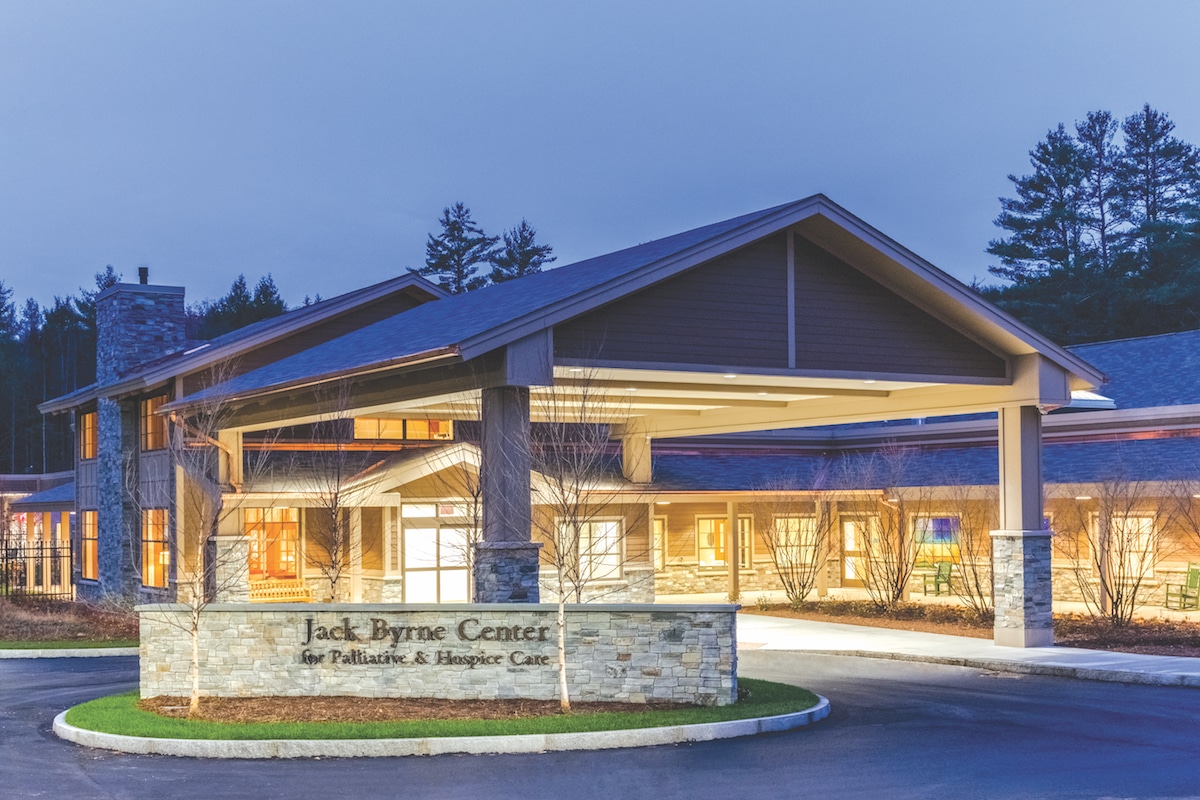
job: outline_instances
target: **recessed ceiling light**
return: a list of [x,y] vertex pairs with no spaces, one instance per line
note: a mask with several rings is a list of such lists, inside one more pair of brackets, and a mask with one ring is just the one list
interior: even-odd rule
[[570,368],[569,371],[571,373],[582,373],[584,369],[580,368]]
[[878,382],[874,379],[867,379],[862,382],[865,384],[874,384]]
[[736,379],[738,376],[735,374],[731,373],[727,373],[722,376],[726,379]]
[[633,387],[629,387],[624,390],[627,392],[636,392],[638,388]]
[[1090,500],[1093,498],[1091,496],[1085,495],[1081,495],[1074,498],[1078,501],[1085,501]]
[[764,391],[760,391],[756,393],[759,396],[767,396],[769,392]]
[[671,503],[671,501],[660,501],[655,501],[655,505],[660,505],[664,506],[672,504]]

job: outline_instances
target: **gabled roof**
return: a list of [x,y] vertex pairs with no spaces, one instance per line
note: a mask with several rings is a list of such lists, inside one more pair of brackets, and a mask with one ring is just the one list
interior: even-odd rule
[[987,303],[967,287],[845,211],[821,194],[806,199],[749,214],[555,269],[461,295],[390,318],[234,378],[208,392],[234,399],[284,390],[294,386],[441,358],[470,359],[572,318],[779,231],[804,222],[803,234],[819,245],[873,261],[877,279],[906,297],[921,289],[927,310],[1014,355],[1039,352],[1086,385],[1103,383],[1104,376],[1082,360]]
[[430,299],[441,299],[449,296],[445,290],[412,271],[400,276],[286,312],[278,316],[256,322],[213,339],[164,356],[142,365],[116,382],[102,387],[94,384],[39,405],[39,410],[46,414],[66,411],[101,395],[110,396],[146,389],[178,376],[188,374],[327,321],[363,305],[403,290],[413,291]]

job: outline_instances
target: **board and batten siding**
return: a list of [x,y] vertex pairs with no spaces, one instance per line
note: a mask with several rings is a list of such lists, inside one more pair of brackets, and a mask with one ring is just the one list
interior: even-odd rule
[[784,369],[788,367],[787,316],[786,235],[779,233],[554,328],[555,356],[565,358],[691,364],[715,364]]
[[[582,361],[689,364],[727,368],[789,369],[787,232],[765,238],[560,325],[554,329],[555,357]],[[797,234],[794,253],[795,369],[802,372],[856,371],[871,373],[1002,379],[1007,376],[1007,361]]]

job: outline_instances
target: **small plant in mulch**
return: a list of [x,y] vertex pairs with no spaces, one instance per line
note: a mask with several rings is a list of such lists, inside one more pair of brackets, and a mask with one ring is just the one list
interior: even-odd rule
[[88,642],[129,641],[138,639],[138,619],[136,614],[127,608],[36,598],[0,598],[0,642],[56,642],[73,641]]
[[1200,625],[1193,621],[1165,619],[1137,619],[1122,625],[1115,625],[1106,619],[1074,614],[1056,614],[1055,619],[1055,636],[1057,644],[1090,649],[1102,649],[1142,654],[1200,657]]

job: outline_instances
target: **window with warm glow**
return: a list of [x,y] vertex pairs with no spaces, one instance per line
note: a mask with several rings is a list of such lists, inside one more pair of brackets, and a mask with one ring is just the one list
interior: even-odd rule
[[299,510],[294,508],[248,508],[244,520],[249,549],[249,570],[251,580],[284,579],[294,579],[298,577]]
[[166,417],[157,413],[167,399],[166,394],[144,399],[141,403],[141,450],[146,451],[165,449],[167,445],[167,421]]
[[453,423],[449,420],[375,418],[355,418],[354,423],[354,435],[356,439],[399,440],[429,441],[434,440],[453,440]]
[[94,510],[80,511],[80,578],[86,580],[98,580],[99,576],[98,563],[98,512]]
[[79,417],[78,427],[79,447],[79,456],[81,460],[96,459],[98,452],[98,415],[96,411],[83,413]]
[[945,516],[943,517],[917,517],[914,521],[914,538],[917,548],[917,561],[931,564],[943,561],[957,562],[959,558],[959,544],[960,522],[957,516]]
[[[726,552],[728,544],[728,521],[726,517],[699,517],[696,523],[697,552],[699,564],[703,566],[722,566],[726,564]],[[748,569],[752,559],[752,526],[750,517],[739,517],[737,522],[739,551],[739,567]]]
[[170,553],[167,541],[167,509],[145,509],[142,514],[142,586],[154,588],[166,588],[170,563]]

